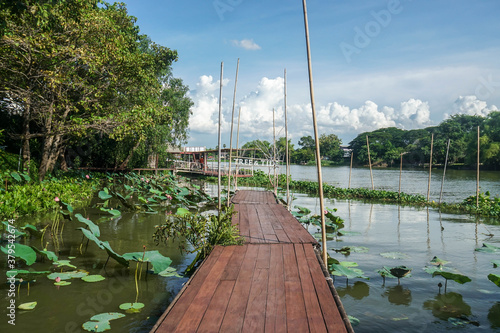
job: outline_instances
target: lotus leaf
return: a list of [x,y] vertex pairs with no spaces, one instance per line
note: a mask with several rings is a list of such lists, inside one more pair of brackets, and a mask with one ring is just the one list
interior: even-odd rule
[[177,273],[176,269],[172,267],[168,267],[168,268],[158,274],[159,275],[164,277],[168,277],[172,276],[177,277],[183,277]]
[[65,281],[58,281],[60,282],[55,282],[54,285],[59,286],[66,286],[71,284],[71,282]]
[[332,275],[341,276],[346,276],[348,279],[353,278],[358,278],[369,279],[368,277],[364,276],[364,272],[362,270],[358,269],[350,268],[335,264],[331,264],[329,267]]
[[52,251],[44,250],[41,251],[36,248],[35,246],[31,246],[32,249],[37,253],[44,256],[48,259],[52,261],[57,261],[58,259],[57,255]]
[[400,252],[387,252],[383,253],[380,253],[381,256],[392,259],[408,259],[409,257],[408,255]]
[[493,260],[491,261],[495,269],[496,268],[500,266],[500,260]]
[[130,266],[129,265],[129,263],[127,259],[126,259],[122,256],[116,253],[110,246],[108,241],[100,241],[101,244],[104,249],[105,249],[109,256],[116,260],[119,263],[126,267]]
[[181,207],[179,207],[176,212],[175,214],[181,217],[182,217],[190,213],[188,209]]
[[9,250],[5,247],[1,246],[1,251],[5,253],[5,254],[9,254],[15,257],[23,259],[26,263],[28,265],[32,265],[36,260],[36,252],[29,246],[17,243],[15,243],[14,246],[13,252],[9,253]]
[[74,277],[69,273],[71,272],[56,272],[48,275],[47,276],[48,279],[55,280],[58,278],[60,278],[60,280],[68,280]]
[[357,318],[349,315],[348,318],[352,326],[356,326],[360,324],[360,320]]
[[379,268],[376,272],[380,274],[381,276],[385,278],[385,277],[392,278],[396,278],[396,276],[392,275],[388,269],[384,266],[384,268],[380,269]]
[[449,263],[449,261],[443,260],[437,257],[437,256],[433,256],[435,257],[430,261],[431,264],[436,265],[447,265],[445,264]]
[[98,195],[100,199],[104,200],[108,200],[113,197],[111,196],[107,190],[107,188],[103,188],[105,189],[101,191],[99,191]]
[[25,303],[19,305],[18,308],[22,310],[32,310],[36,307],[37,303],[36,300],[35,302],[31,302]]
[[145,305],[142,303],[138,302],[136,303],[124,303],[119,306],[120,309],[123,310],[130,310],[132,309],[137,310],[142,309]]
[[6,272],[7,277],[24,276],[29,276],[24,280],[30,280],[29,275],[33,275],[48,274],[51,272],[49,271],[42,271],[24,270],[10,270]]
[[[14,230],[14,234],[16,238],[21,236],[25,236],[27,234],[24,232],[22,232],[17,229],[19,228],[15,228]],[[3,223],[7,231],[8,230],[9,230],[13,227],[6,221],[2,221],[2,225]]]
[[69,260],[59,260],[52,263],[58,267],[62,267],[64,266],[72,268],[76,268],[76,266],[72,265]]
[[452,280],[460,284],[463,284],[471,281],[472,280],[468,277],[467,276],[456,273],[454,273],[447,271],[435,271],[432,275],[433,277],[438,275],[443,277],[447,280]]
[[[122,257],[126,260],[138,261],[151,262],[153,266],[153,270],[156,275],[168,268],[172,262],[171,259],[162,255],[156,250],[154,251],[153,251],[125,253]],[[144,255],[144,260],[143,258]]]
[[116,217],[117,216],[121,215],[121,212],[118,210],[110,208],[112,209],[109,209],[101,207],[100,210],[103,211],[104,211]]
[[480,248],[476,248],[475,251],[482,252],[491,253],[495,253],[500,252],[500,247],[497,247],[490,244],[484,243],[483,242],[483,246]]
[[91,240],[96,243],[96,245],[100,248],[104,250],[105,249],[102,243],[90,230],[83,228],[80,228],[82,227],[76,229],[81,230],[84,235],[90,240]]
[[489,274],[488,277],[489,280],[499,287],[500,287],[500,275],[494,274]]
[[383,267],[389,270],[392,275],[398,278],[398,279],[406,276],[410,273],[412,269],[405,266],[399,266],[391,268]]
[[85,218],[80,214],[75,214],[75,216],[78,220],[78,221],[83,223],[87,225],[89,229],[96,237],[100,237],[100,231],[99,227],[90,220]]
[[88,275],[81,278],[81,279],[86,282],[97,282],[105,280],[105,278],[103,276],[99,275]]

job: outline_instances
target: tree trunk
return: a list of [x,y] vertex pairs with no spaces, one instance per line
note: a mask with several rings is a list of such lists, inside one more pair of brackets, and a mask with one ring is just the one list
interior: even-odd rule
[[128,164],[129,163],[131,158],[132,158],[133,154],[137,149],[142,141],[140,140],[138,140],[134,147],[131,149],[128,155],[119,167],[120,169],[124,169],[127,168]]
[[53,170],[58,157],[59,157],[62,139],[62,135],[58,135],[54,136],[49,136],[45,138],[42,153],[42,158],[39,170],[39,180],[42,181],[45,177],[47,173],[51,173]]
[[23,142],[22,153],[23,164],[22,171],[29,173],[30,155],[30,129],[29,125],[30,121],[30,110],[31,106],[28,98],[28,100],[25,105],[25,111],[23,117],[23,133],[22,138]]

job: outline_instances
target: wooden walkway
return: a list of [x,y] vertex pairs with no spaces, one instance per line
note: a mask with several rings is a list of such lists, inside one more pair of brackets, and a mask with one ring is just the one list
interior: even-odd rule
[[232,200],[238,213],[232,220],[240,225],[240,234],[247,240],[244,246],[217,246],[199,268],[155,325],[150,332],[353,332],[349,322],[327,272],[320,264],[320,258],[314,248],[318,246],[317,242],[284,207],[278,204],[272,193],[255,191],[239,191]]

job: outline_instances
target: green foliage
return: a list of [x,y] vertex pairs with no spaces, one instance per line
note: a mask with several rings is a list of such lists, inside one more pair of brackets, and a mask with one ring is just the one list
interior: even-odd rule
[[[177,215],[169,217],[165,224],[157,226],[153,237],[156,243],[166,242],[170,239],[183,238],[190,244],[193,249],[188,252],[197,252],[197,257],[194,261],[202,260],[210,253],[214,246],[219,245],[225,246],[242,244],[243,240],[240,238],[238,228],[231,223],[232,217],[235,213],[233,206],[222,210],[220,216],[214,215],[207,216],[197,213]],[[184,244],[182,248],[185,249]]]

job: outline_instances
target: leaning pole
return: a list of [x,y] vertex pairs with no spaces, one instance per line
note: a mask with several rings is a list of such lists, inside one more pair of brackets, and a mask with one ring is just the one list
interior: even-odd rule
[[312,71],[311,57],[309,37],[309,30],[308,26],[307,13],[306,0],[303,0],[303,8],[305,31],[308,66],[310,94],[312,114],[316,149],[315,150],[317,168],[319,196],[320,202],[322,234],[322,256],[324,264],[327,265],[327,257],[326,236],[325,215],[325,211],[323,193],[321,162],[320,150],[319,143],[319,139],[315,109],[314,94]]

